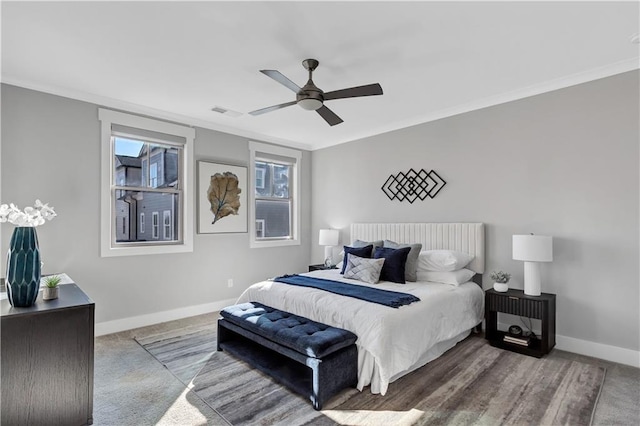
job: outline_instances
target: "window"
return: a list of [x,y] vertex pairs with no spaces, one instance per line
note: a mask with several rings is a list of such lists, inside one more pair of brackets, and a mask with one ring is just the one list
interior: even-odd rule
[[152,238],[157,239],[159,238],[159,213],[157,212],[153,212],[152,215]]
[[250,197],[250,212],[252,228],[250,232],[251,237],[250,242],[251,247],[269,247],[287,245],[299,245],[299,231],[300,227],[299,208],[299,166],[301,158],[301,151],[255,142],[250,142],[250,165],[252,187],[249,191]]
[[255,223],[256,239],[263,238],[264,238],[264,230],[265,220],[261,219],[256,219]]
[[149,176],[150,174],[150,179],[149,179],[151,188],[157,188],[158,186],[158,167],[157,163],[152,163],[150,167]]
[[260,163],[259,167],[257,163],[255,172],[256,174],[255,185],[257,189],[264,189],[265,185],[265,178],[266,170],[261,166],[264,166],[264,163]]
[[[193,164],[193,149],[194,129],[184,126],[104,109],[99,109],[99,116],[102,128],[101,211],[101,256],[108,256],[183,252],[192,251],[193,243],[193,192],[191,188],[191,168]],[[152,214],[151,239],[145,238],[145,214]],[[160,236],[159,212],[163,212],[163,237]]]
[[163,213],[164,238],[166,240],[171,240],[172,238],[172,224],[171,219],[172,215],[170,210],[165,210]]

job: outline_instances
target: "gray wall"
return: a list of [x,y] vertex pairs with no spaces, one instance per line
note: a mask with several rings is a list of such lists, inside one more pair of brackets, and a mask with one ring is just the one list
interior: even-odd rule
[[[543,291],[557,294],[557,334],[565,336],[635,350],[639,349],[640,324],[639,311],[639,73],[635,71],[521,100],[313,152],[312,197],[313,259],[322,259],[322,248],[317,245],[317,230],[326,227],[341,228],[341,243],[349,242],[349,224],[353,222],[435,222],[480,221],[487,225],[487,271],[502,269],[515,275],[510,287],[522,289],[523,263],[511,259],[511,235],[530,232],[554,236],[554,262],[542,265]],[[380,188],[389,175],[410,169],[435,169],[448,183],[436,198],[412,203],[388,200]],[[485,289],[492,285],[487,273],[484,278]]]
[[[45,273],[67,272],[96,302],[96,321],[101,322],[235,298],[252,283],[277,274],[306,271],[310,254],[310,152],[303,152],[302,175],[301,246],[274,248],[250,249],[248,234],[195,234],[193,253],[105,258],[99,257],[100,143],[100,125],[96,105],[2,84],[2,161],[1,165],[2,203],[13,202],[23,208],[39,198],[55,207],[58,217],[38,229],[38,233]],[[245,138],[205,129],[196,128],[195,159],[215,160],[234,165],[247,165],[249,159],[248,142]],[[2,224],[1,252],[6,253],[13,225]],[[227,278],[234,278],[234,288],[227,288]]]

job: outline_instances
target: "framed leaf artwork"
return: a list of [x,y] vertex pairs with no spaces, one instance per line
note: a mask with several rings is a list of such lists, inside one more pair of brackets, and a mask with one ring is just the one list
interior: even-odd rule
[[248,190],[247,167],[236,166],[202,161],[198,161],[198,191],[197,195],[198,205],[198,233],[248,233],[248,209],[247,194]]

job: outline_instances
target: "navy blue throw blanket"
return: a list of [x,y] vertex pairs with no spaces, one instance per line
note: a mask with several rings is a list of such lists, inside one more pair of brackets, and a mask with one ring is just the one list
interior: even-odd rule
[[420,301],[418,297],[405,293],[391,291],[346,283],[338,281],[323,279],[295,274],[293,275],[284,275],[273,279],[273,281],[294,285],[319,289],[336,294],[354,298],[395,308],[415,302]]

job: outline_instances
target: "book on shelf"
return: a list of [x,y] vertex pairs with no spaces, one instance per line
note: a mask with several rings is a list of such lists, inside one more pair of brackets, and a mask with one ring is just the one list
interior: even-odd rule
[[531,342],[531,338],[529,337],[516,337],[508,335],[505,335],[503,339],[506,342],[516,344],[523,346],[530,346]]

